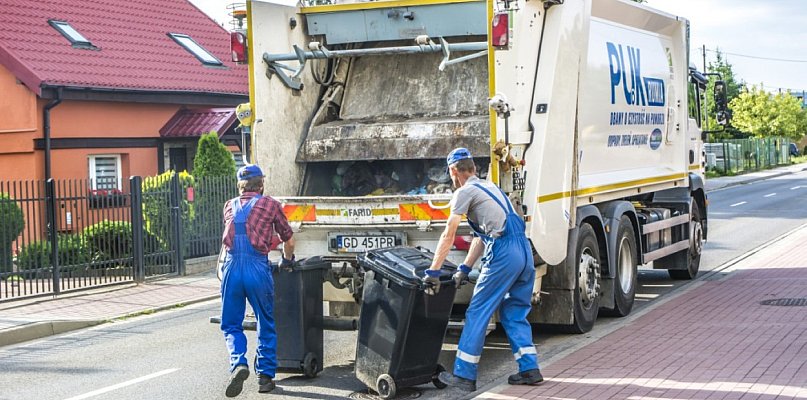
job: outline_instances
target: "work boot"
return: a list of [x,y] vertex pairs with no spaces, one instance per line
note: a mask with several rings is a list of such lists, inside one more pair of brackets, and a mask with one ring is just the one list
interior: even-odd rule
[[249,377],[250,372],[248,366],[244,364],[240,364],[235,367],[231,374],[225,393],[226,397],[230,398],[238,396],[241,392],[243,388],[243,384],[245,380]]
[[544,380],[542,375],[539,369],[533,369],[525,371],[515,374],[508,376],[508,383],[512,385],[538,385],[542,384]]
[[272,391],[276,386],[272,378],[266,375],[262,374],[258,374],[258,383],[259,387],[258,392],[261,393],[267,393]]
[[456,376],[450,373],[444,371],[439,373],[438,378],[439,381],[449,386],[452,386],[468,392],[472,392],[476,391],[476,381]]

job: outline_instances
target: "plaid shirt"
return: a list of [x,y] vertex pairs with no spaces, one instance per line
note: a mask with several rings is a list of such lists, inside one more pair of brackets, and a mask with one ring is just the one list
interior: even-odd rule
[[[264,196],[255,203],[249,216],[246,225],[247,235],[254,249],[263,254],[268,254],[272,249],[272,242],[278,243],[275,235],[279,235],[281,241],[285,242],[291,238],[293,233],[280,203],[276,200],[268,196]],[[228,249],[232,248],[235,234],[235,228],[233,224],[234,214],[230,200],[225,203],[223,213],[225,227],[222,242]],[[258,193],[246,192],[240,196],[240,202],[243,206]]]

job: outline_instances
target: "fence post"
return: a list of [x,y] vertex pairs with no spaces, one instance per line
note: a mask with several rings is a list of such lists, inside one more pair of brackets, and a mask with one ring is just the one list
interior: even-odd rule
[[173,231],[174,231],[175,263],[177,266],[178,275],[185,275],[185,269],[183,236],[182,215],[181,207],[183,196],[179,180],[179,173],[173,173],[171,181],[171,188],[170,201]]
[[134,276],[135,281],[141,283],[145,281],[144,238],[144,223],[142,201],[142,177],[134,176],[130,178],[131,202],[131,223],[133,238],[133,254]]
[[53,294],[57,296],[60,292],[60,269],[58,261],[58,237],[56,217],[57,212],[56,208],[57,204],[55,185],[55,181],[51,178],[45,182],[46,200],[46,224],[48,241],[51,245],[51,254],[50,252],[53,284]]

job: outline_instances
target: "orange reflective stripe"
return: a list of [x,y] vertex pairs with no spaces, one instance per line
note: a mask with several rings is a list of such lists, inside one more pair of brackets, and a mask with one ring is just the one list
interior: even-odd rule
[[427,203],[420,203],[418,204],[403,204],[399,205],[400,221],[427,220],[447,220],[450,214],[450,208],[440,209],[434,209]]
[[284,212],[289,222],[316,222],[316,210],[315,206],[311,205],[284,205],[283,208]]

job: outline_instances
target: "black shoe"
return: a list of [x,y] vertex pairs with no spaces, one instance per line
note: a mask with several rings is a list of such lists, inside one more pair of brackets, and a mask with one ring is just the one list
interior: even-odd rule
[[542,384],[544,380],[542,375],[539,369],[530,370],[511,375],[508,378],[508,383],[512,385],[538,385]]
[[472,392],[476,391],[476,381],[463,378],[459,377],[447,372],[440,372],[438,376],[438,380],[446,385],[456,387],[460,389],[465,391]]
[[258,392],[261,393],[266,393],[270,392],[275,389],[276,386],[272,378],[266,375],[258,374],[258,383],[259,387]]
[[250,373],[247,365],[241,364],[242,365],[237,365],[231,374],[225,393],[226,397],[232,398],[237,396],[242,392],[243,386],[244,381],[248,378]]

